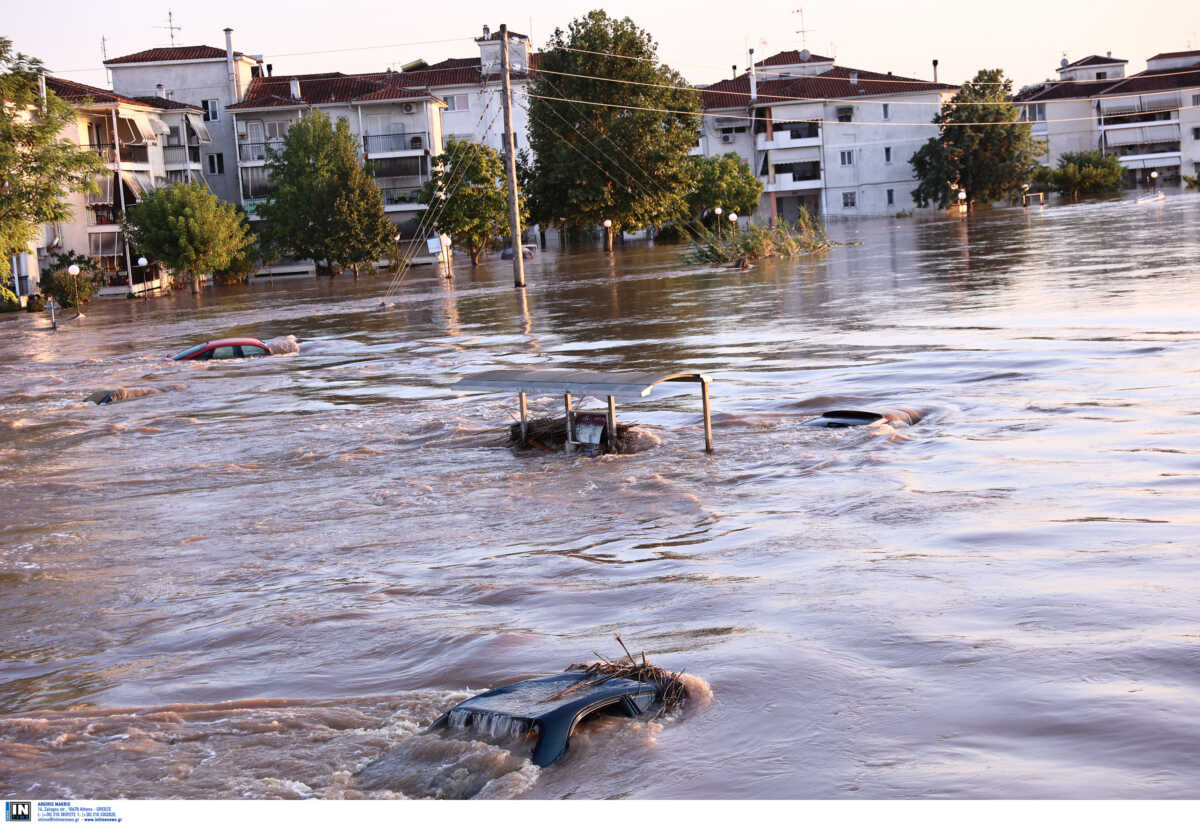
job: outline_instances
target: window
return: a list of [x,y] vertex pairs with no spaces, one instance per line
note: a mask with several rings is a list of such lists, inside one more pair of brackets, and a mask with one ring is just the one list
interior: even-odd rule
[[842,195],[843,208],[856,208],[856,192],[844,192]]
[[887,205],[891,206],[894,205],[894,189],[886,189],[886,199]]
[[239,351],[240,347],[228,346],[222,346],[212,350],[212,359],[233,359],[239,357]]
[[1098,80],[1107,79],[1107,71],[1096,72],[1096,79]]
[[447,105],[446,111],[462,111],[469,110],[469,97],[465,94],[455,94],[453,95],[447,95],[445,98]]
[[845,166],[849,166],[853,165],[854,158],[854,154],[853,150],[844,150],[840,152],[840,165]]
[[890,104],[882,104],[882,118],[885,120],[890,119]]
[[166,145],[169,147],[177,147],[183,145],[181,134],[181,125],[171,125],[169,128],[169,133],[167,136]]
[[888,146],[884,148],[884,155],[885,163],[892,163],[892,147]]
[[208,164],[208,170],[210,174],[224,174],[223,153],[212,153],[207,156]]
[[219,99],[206,99],[201,101],[202,108],[204,109],[203,118],[204,121],[219,121]]
[[845,107],[837,107],[837,118],[838,122],[852,122],[853,107],[847,106]]
[[1192,130],[1192,135],[1194,140],[1200,140],[1200,127],[1194,127]]
[[1035,103],[1026,105],[1026,120],[1036,122],[1045,121],[1045,103]]
[[1192,95],[1192,106],[1200,106],[1200,94]]

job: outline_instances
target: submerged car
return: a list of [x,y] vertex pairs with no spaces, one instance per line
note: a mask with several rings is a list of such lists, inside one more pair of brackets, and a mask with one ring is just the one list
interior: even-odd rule
[[591,715],[599,713],[634,718],[642,715],[661,702],[661,688],[651,683],[616,677],[596,683],[590,673],[578,671],[518,682],[483,693],[460,703],[439,717],[427,731],[448,728],[471,730],[492,737],[503,737],[535,734],[538,738],[530,760],[537,766],[544,767],[558,760],[567,751],[570,736],[581,721]]
[[188,360],[233,359],[266,356],[271,354],[269,347],[260,340],[253,338],[230,338],[206,342],[186,349],[174,355],[172,359],[178,361]]

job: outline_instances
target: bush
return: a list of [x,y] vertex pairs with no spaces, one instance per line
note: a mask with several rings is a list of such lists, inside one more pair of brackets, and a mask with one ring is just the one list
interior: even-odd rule
[[39,312],[45,310],[46,304],[45,296],[41,294],[35,294],[27,297],[26,306],[26,311],[31,312]]
[[18,311],[20,307],[19,300],[15,294],[4,285],[0,283],[0,312],[7,312]]
[[732,226],[718,234],[697,226],[697,239],[692,242],[690,252],[684,256],[686,261],[693,264],[731,263],[746,264],[762,258],[779,257],[796,257],[806,254],[823,254],[832,246],[821,222],[802,209],[795,224],[780,221],[776,226],[768,228],[754,224],[734,230]]
[[[50,271],[41,275],[41,291],[45,296],[54,298],[62,307],[75,307],[77,294],[80,305],[85,303],[93,297],[102,285],[101,280],[95,270],[95,264],[91,258],[70,252],[52,254]],[[80,267],[80,273],[75,278],[66,271],[72,264]]]
[[1124,179],[1124,169],[1116,155],[1107,155],[1097,150],[1065,153],[1059,159],[1058,167],[1047,175],[1043,172],[1043,178],[1047,178],[1051,187],[1063,195],[1076,199],[1081,195],[1102,193],[1121,190]]

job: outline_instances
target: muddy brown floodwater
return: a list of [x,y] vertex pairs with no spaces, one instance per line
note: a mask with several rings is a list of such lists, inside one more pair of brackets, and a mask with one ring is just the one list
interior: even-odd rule
[[[744,272],[685,267],[672,247],[542,254],[529,262],[527,295],[513,290],[507,262],[461,267],[453,286],[418,268],[383,307],[386,280],[282,281],[150,301],[98,302],[51,334],[45,316],[0,317],[0,794],[42,797],[1195,797],[1200,778],[1200,530],[1200,195],[1149,206],[1115,203],[992,212],[963,220],[879,220],[831,227],[842,245],[825,260],[765,264]],[[693,673],[712,687],[711,702],[647,724],[608,719],[581,729],[564,761],[539,771],[518,746],[415,733],[451,704],[481,690],[616,651],[614,632],[660,665]],[[449,385],[468,372],[506,366],[616,370],[699,369],[712,373],[716,454],[705,456],[695,394],[619,407],[660,442],[646,452],[593,459],[516,455],[499,445],[515,412],[514,398],[453,392]],[[296,335],[300,353],[240,362],[174,363],[164,357],[206,337]],[[835,430],[804,426],[815,413],[838,408],[920,410],[916,425]],[[128,391],[108,406],[84,402],[97,389]],[[535,399],[533,414],[557,412],[558,398]]]

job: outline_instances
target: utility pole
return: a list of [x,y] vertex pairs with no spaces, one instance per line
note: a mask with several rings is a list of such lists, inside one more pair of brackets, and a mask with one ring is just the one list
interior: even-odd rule
[[503,22],[500,27],[502,73],[503,77],[503,93],[502,97],[505,128],[503,138],[508,189],[514,284],[514,288],[525,288],[525,283],[517,185],[515,149],[515,138],[511,107],[511,89],[508,29]]

